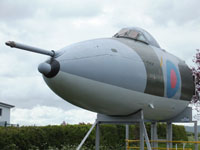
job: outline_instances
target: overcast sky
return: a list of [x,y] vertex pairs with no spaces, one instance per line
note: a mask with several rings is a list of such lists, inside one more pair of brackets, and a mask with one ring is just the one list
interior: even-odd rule
[[135,26],[143,28],[149,32],[155,37],[162,48],[186,61],[187,64],[192,65],[192,59],[197,48],[200,48],[200,8],[200,0],[188,0],[176,1],[162,0],[158,1],[150,0],[101,0],[97,1],[91,0],[31,0],[0,0],[0,69],[0,101],[10,104],[15,105],[11,115],[11,122],[26,125],[30,125],[34,124],[38,125],[59,124],[64,120],[68,123],[89,122],[94,122],[96,114],[76,107],[63,100],[54,94],[47,86],[43,80],[41,75],[37,70],[37,65],[47,59],[47,56],[32,53],[6,47],[4,43],[9,40],[13,40],[19,42],[51,50],[57,50],[70,44],[85,40],[113,36],[119,30],[124,27]]

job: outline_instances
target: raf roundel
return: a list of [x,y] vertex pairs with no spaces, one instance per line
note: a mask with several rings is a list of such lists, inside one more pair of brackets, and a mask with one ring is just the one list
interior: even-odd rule
[[180,76],[178,71],[176,67],[171,61],[167,60],[166,62],[167,76],[167,97],[170,98],[174,96],[175,96],[175,95],[177,92],[180,86]]

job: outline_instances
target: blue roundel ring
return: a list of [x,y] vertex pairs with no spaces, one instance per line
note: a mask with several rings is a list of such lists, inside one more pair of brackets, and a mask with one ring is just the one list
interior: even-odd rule
[[176,67],[171,61],[167,60],[166,62],[167,76],[167,97],[170,98],[174,96],[175,96],[175,95],[178,90],[180,86],[180,75]]

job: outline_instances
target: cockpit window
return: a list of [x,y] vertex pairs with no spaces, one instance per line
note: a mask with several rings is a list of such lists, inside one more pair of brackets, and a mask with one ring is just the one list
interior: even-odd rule
[[114,37],[118,38],[123,37],[132,39],[143,42],[147,44],[148,44],[148,42],[145,38],[143,34],[135,30],[125,29],[120,30],[116,35],[115,33]]
[[129,31],[129,37],[134,38],[132,39],[137,39],[137,38],[139,35],[139,33],[135,31]]
[[136,39],[138,35],[138,32],[133,31],[128,29],[124,29],[120,30],[116,35],[115,33],[115,37],[125,37],[129,38]]
[[114,37],[119,38],[127,38],[142,42],[146,44],[149,44],[154,46],[160,48],[160,47],[156,41],[149,33],[144,30],[140,28],[124,28],[122,29],[117,33],[114,35]]
[[123,29],[119,31],[116,35],[117,36],[126,36],[127,35],[129,30],[127,29]]

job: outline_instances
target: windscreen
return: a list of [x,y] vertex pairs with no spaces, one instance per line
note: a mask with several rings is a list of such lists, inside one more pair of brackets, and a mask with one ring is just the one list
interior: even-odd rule
[[144,30],[140,28],[124,28],[122,29],[117,33],[114,35],[114,37],[119,38],[127,38],[142,42],[146,44],[149,44],[154,46],[160,48],[160,47],[156,41],[149,33]]

